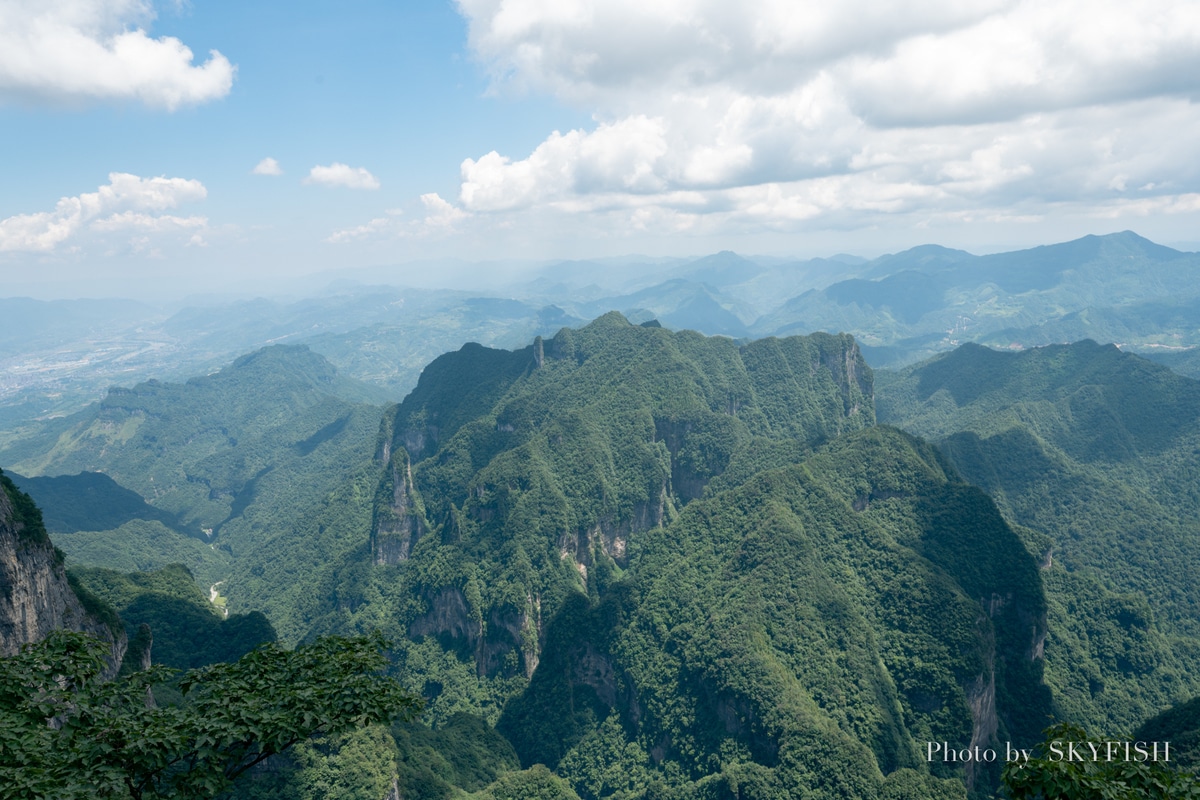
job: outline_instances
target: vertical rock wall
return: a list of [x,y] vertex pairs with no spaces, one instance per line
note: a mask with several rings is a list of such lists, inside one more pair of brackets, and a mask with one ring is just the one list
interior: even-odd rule
[[110,673],[115,673],[127,646],[123,632],[110,630],[109,626],[88,611],[69,585],[63,564],[41,525],[40,514],[27,495],[20,493],[10,481],[0,473],[0,657],[16,654],[24,644],[40,640],[55,629],[67,629],[89,633],[111,643],[113,648]]

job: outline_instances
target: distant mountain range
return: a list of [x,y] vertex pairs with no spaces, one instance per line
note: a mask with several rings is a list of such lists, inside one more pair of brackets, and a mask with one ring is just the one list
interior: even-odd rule
[[[1017,348],[1090,338],[1157,357],[1184,374],[1200,376],[1200,362],[1191,350],[1200,344],[1200,254],[1179,252],[1127,232],[981,257],[931,244],[870,260],[847,256],[788,261],[723,252],[697,259],[619,259],[551,264],[500,292],[415,289],[338,280],[314,297],[298,300],[217,300],[165,309],[125,300],[34,301],[24,297],[0,300],[0,445],[7,430],[33,418],[69,413],[103,396],[108,387],[147,379],[176,380],[216,370],[241,354],[273,343],[306,344],[332,362],[344,376],[368,382],[396,401],[414,387],[421,368],[436,356],[470,341],[510,348],[616,309],[635,322],[656,318],[663,326],[741,339],[821,331],[853,333],[872,366],[899,367],[970,341]],[[375,271],[368,277],[386,281],[388,271]]]

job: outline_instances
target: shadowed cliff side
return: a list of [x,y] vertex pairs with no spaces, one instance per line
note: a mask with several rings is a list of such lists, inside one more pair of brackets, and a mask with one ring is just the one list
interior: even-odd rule
[[118,669],[127,645],[126,637],[115,612],[82,589],[71,585],[65,570],[61,556],[52,545],[43,525],[40,512],[29,496],[19,491],[7,476],[0,472],[0,656],[14,655],[24,644],[40,640],[53,630],[62,628],[89,633],[111,643],[110,676]]

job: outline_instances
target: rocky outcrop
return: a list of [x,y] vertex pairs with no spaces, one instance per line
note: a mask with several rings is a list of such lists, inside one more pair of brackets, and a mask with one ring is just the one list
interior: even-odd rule
[[414,638],[436,636],[445,648],[475,658],[479,675],[513,674],[506,664],[508,653],[517,653],[519,667],[526,678],[531,678],[538,667],[543,643],[543,628],[540,597],[527,593],[524,609],[507,606],[491,609],[485,623],[478,610],[471,606],[460,588],[444,587],[427,599],[428,611],[416,618],[409,627],[409,635]]
[[560,559],[571,560],[586,586],[589,570],[601,553],[623,568],[628,565],[627,548],[629,536],[663,526],[668,500],[667,486],[665,482],[658,487],[652,499],[635,504],[628,517],[615,521],[610,517],[603,518],[585,530],[560,534],[557,544]]
[[18,490],[7,477],[0,473],[0,656],[14,655],[26,643],[39,641],[55,629],[67,629],[88,633],[110,643],[112,647],[109,674],[115,674],[126,649],[126,638],[115,618],[105,621],[98,614],[99,609],[89,610],[69,584],[61,555],[52,545],[42,525],[40,513],[29,497]]
[[413,546],[426,529],[423,510],[413,484],[411,465],[405,448],[399,448],[390,453],[387,475],[381,485],[375,504],[375,511],[370,538],[370,546],[373,562],[378,565],[385,564],[397,564],[407,560]]

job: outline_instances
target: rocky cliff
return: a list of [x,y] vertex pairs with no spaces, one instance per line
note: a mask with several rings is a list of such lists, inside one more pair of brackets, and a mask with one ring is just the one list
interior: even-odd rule
[[53,547],[43,526],[40,512],[29,496],[19,491],[7,477],[0,473],[0,657],[15,654],[24,644],[42,639],[52,630],[62,628],[85,632],[109,642],[113,649],[109,670],[114,674],[126,650],[126,638],[114,614],[88,596],[81,600],[69,583],[60,553]]

